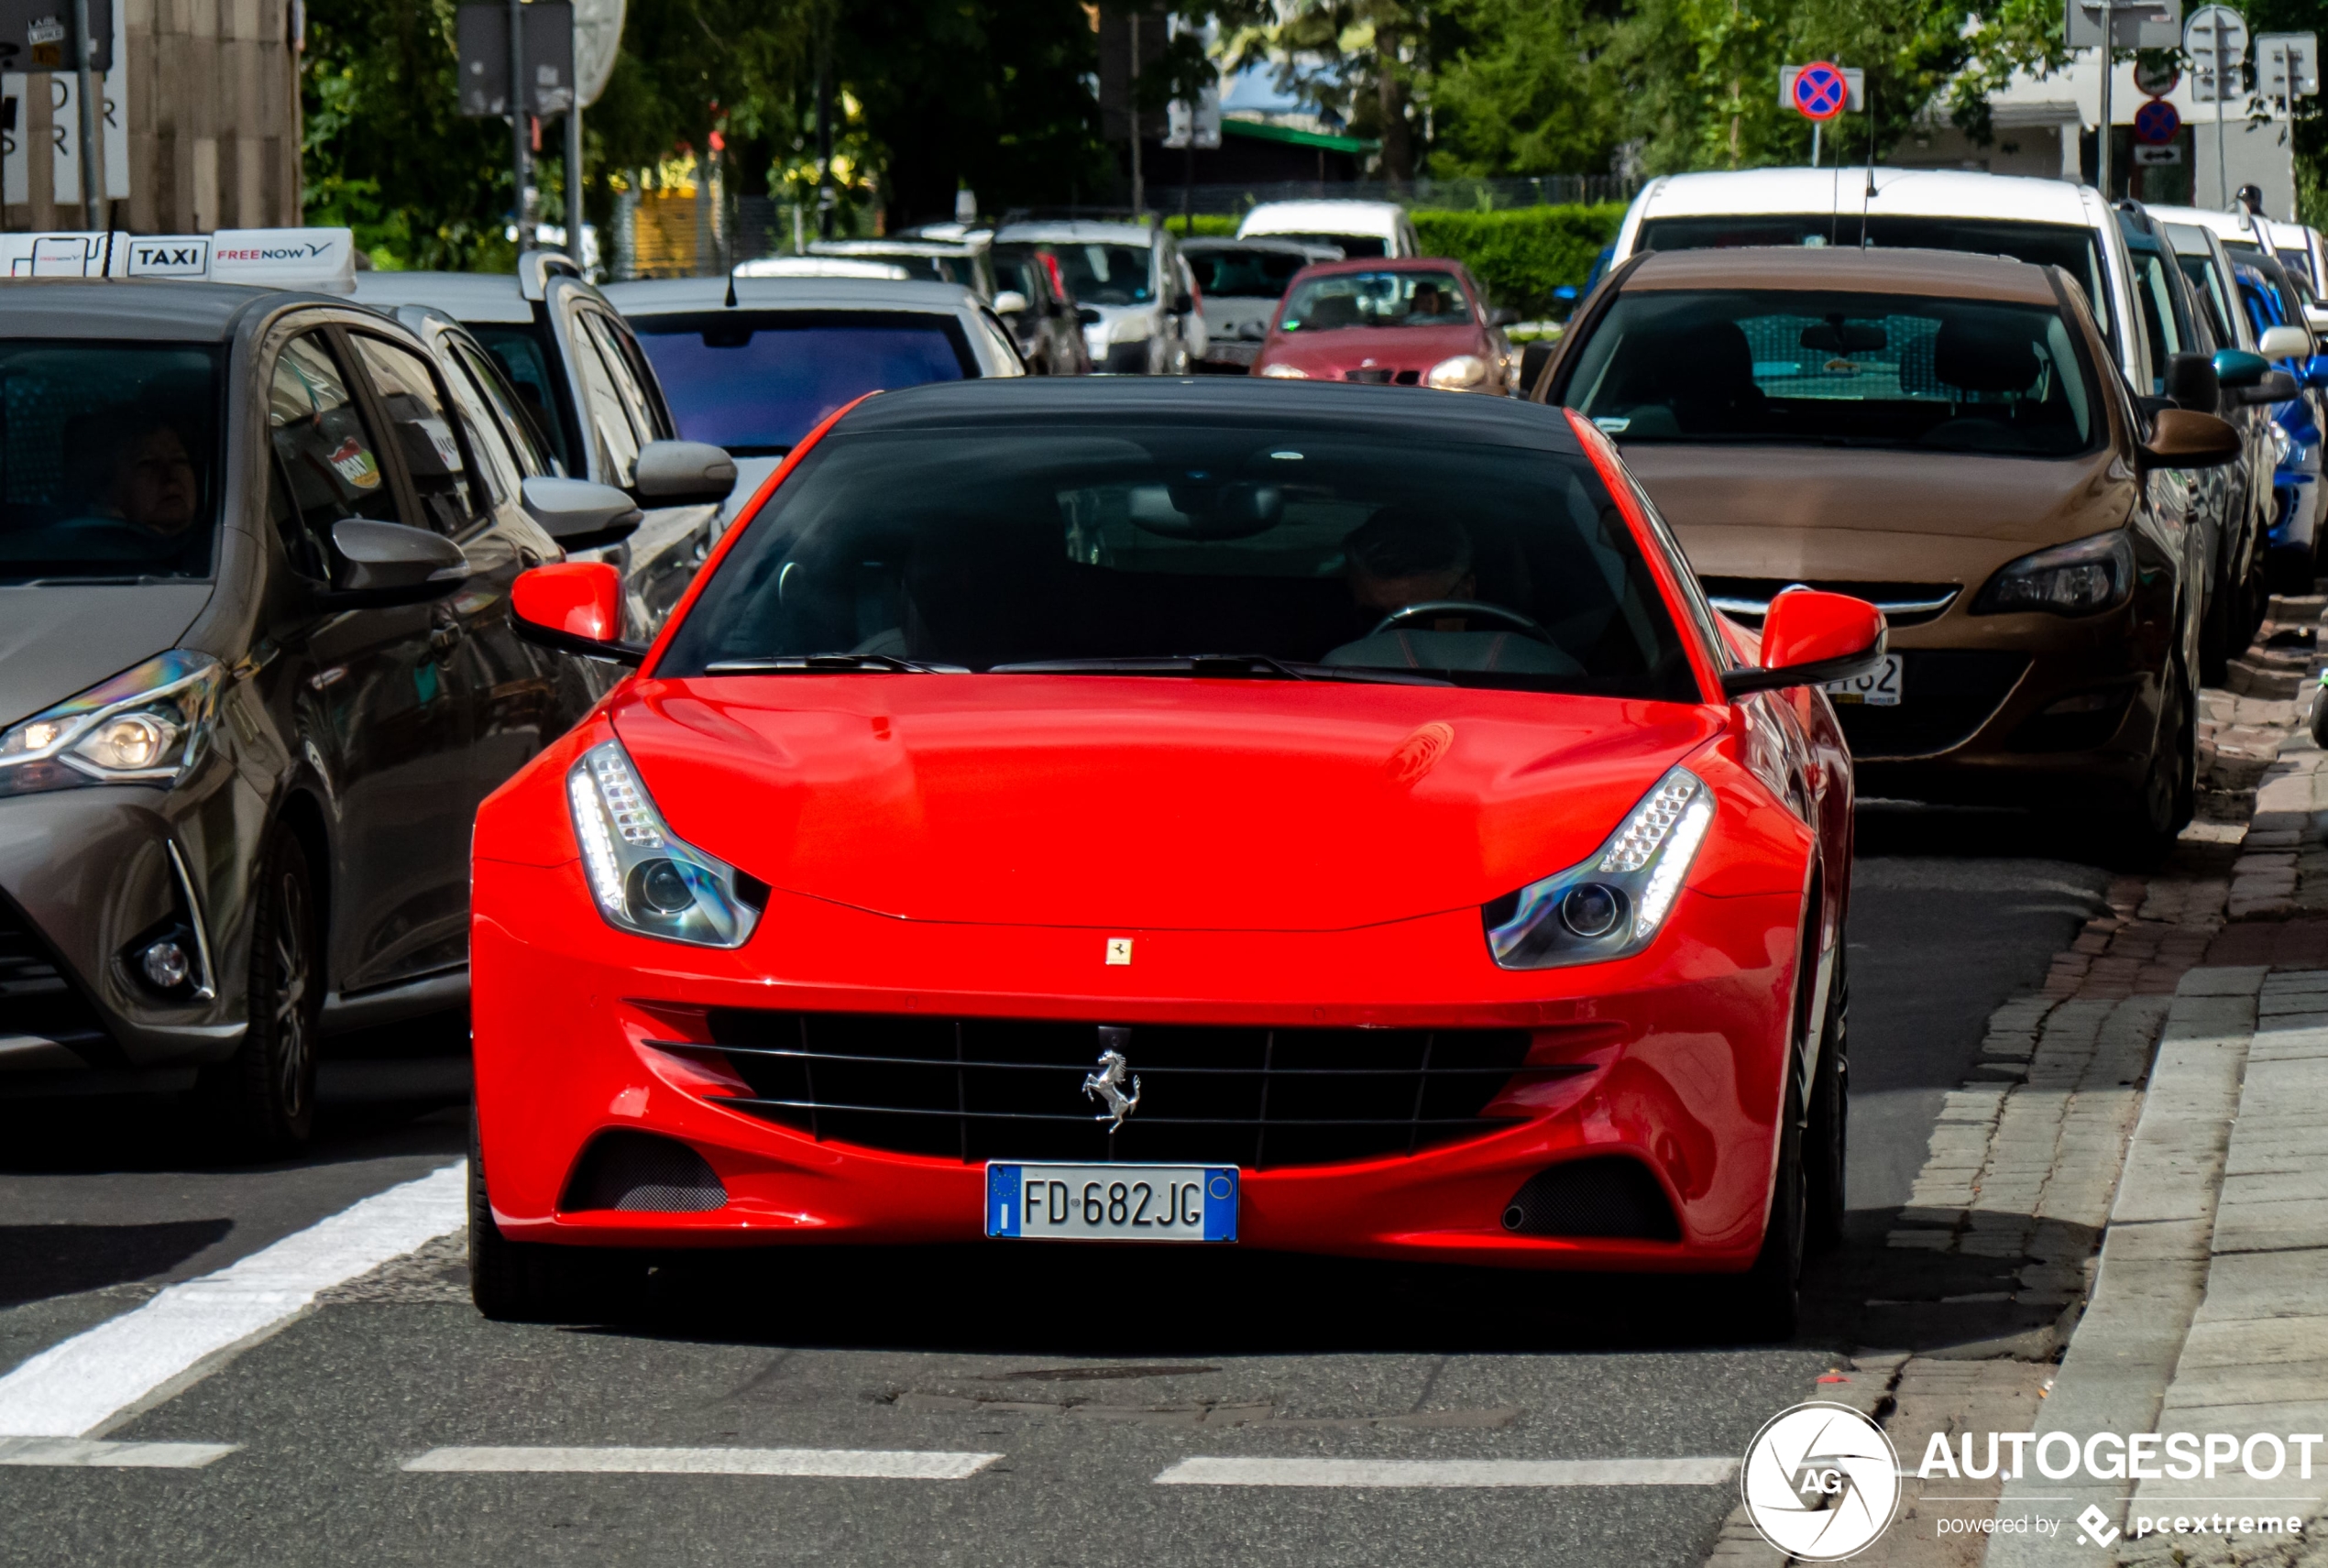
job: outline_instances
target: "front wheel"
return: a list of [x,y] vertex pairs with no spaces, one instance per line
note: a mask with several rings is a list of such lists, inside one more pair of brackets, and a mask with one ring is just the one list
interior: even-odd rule
[[296,835],[279,824],[268,839],[253,905],[251,955],[246,990],[247,1027],[241,1047],[231,1059],[206,1070],[199,1090],[211,1105],[219,1129],[237,1149],[261,1157],[295,1154],[310,1138],[315,1109],[316,1048],[324,984],[322,962],[322,924],[313,898],[313,881],[303,848]]
[[503,1322],[605,1321],[624,1298],[624,1287],[644,1277],[632,1254],[618,1250],[568,1247],[511,1241],[501,1234],[491,1213],[477,1114],[472,1107],[467,1198],[467,1248],[473,1303],[484,1317]]
[[1778,1153],[1763,1244],[1749,1272],[1726,1283],[1731,1321],[1740,1337],[1752,1343],[1791,1340],[1799,1321],[1801,1277],[1806,1247],[1810,1195],[1804,1149],[1804,1104],[1799,1078],[1790,1058],[1787,1091],[1782,1109]]
[[1844,949],[1839,945],[1832,984],[1826,1011],[1817,1063],[1813,1074],[1804,1146],[1806,1183],[1806,1235],[1809,1251],[1825,1252],[1840,1244],[1847,1203],[1846,1186],[1849,1101],[1848,1063],[1848,982]]

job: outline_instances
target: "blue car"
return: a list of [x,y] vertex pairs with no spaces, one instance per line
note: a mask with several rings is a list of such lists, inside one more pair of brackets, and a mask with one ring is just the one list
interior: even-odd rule
[[[2290,356],[2277,363],[2296,380],[2299,396],[2273,406],[2274,439],[2279,455],[2274,476],[2274,511],[2267,540],[2268,570],[2274,589],[2283,592],[2309,592],[2322,554],[2323,437],[2328,420],[2324,417],[2323,389],[2328,388],[2328,356],[2313,356],[2308,362]],[[2258,339],[2272,326],[2302,325],[2290,289],[2275,264],[2241,259],[2234,266],[2241,298]]]

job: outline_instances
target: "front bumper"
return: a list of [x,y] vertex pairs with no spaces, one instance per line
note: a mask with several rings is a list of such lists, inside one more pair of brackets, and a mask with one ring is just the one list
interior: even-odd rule
[[[609,931],[587,902],[577,866],[523,866],[479,859],[475,865],[472,992],[478,1113],[495,1221],[514,1239],[608,1245],[689,1246],[800,1243],[939,1244],[983,1236],[983,1162],[851,1146],[722,1105],[719,1072],[648,1041],[700,1038],[705,1008],[1086,1021],[1141,1025],[1233,1024],[1276,1027],[1505,1028],[1529,1031],[1531,1063],[1558,1062],[1573,1072],[1518,1075],[1489,1103],[1497,1128],[1440,1146],[1334,1164],[1251,1168],[1243,1179],[1241,1241],[1267,1249],[1557,1268],[1738,1269],[1752,1260],[1767,1211],[1800,904],[1796,896],[1685,894],[1666,932],[1640,958],[1586,969],[1512,973],[1488,962],[1474,910],[1337,933],[1135,931],[1137,967],[1101,965],[1102,931],[903,923],[778,892],[744,952],[686,948]],[[1625,1156],[1653,1172],[1678,1222],[1680,1241],[1516,1235],[1501,1221],[1518,1189],[1546,1168],[1587,1156]],[[612,1130],[645,1131],[686,1144],[715,1171],[728,1201],[706,1212],[651,1212],[560,1206],[590,1140]],[[1060,1104],[1085,1112],[1073,1075],[1061,1075]]]

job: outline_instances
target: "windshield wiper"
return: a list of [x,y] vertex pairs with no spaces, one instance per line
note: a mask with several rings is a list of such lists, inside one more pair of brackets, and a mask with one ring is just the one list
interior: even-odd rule
[[1235,678],[1260,675],[1296,681],[1337,681],[1371,684],[1416,684],[1438,685],[1450,683],[1404,671],[1289,663],[1268,655],[1237,653],[1207,653],[1189,655],[1049,660],[994,665],[989,674],[1109,674],[1187,675],[1198,678]]
[[704,674],[712,675],[728,674],[875,671],[899,673],[969,674],[967,666],[911,661],[883,653],[825,653],[816,654],[721,661],[707,664]]

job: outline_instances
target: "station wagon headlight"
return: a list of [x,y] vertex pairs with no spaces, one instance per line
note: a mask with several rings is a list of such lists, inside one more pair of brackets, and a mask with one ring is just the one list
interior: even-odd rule
[[1437,389],[1464,391],[1481,389],[1488,382],[1491,372],[1488,361],[1479,356],[1466,354],[1445,359],[1432,367],[1423,378],[1425,385]]
[[1626,958],[1647,948],[1674,907],[1684,880],[1715,816],[1715,799],[1704,782],[1685,768],[1670,770],[1601,846],[1583,861],[1485,905],[1481,916],[1493,961],[1506,969],[1534,970]]
[[765,902],[767,888],[723,861],[682,841],[670,830],[619,741],[609,740],[587,751],[567,773],[567,796],[586,875],[601,916],[620,930],[695,945],[736,948],[748,940]]
[[2114,530],[2023,556],[2001,568],[1978,595],[1970,613],[1983,614],[2042,611],[2070,616],[2095,614],[2122,603],[2131,593],[2135,569],[2134,553],[2125,530]]
[[1263,378],[1310,378],[1306,371],[1291,365],[1279,362],[1264,366],[1258,373]]
[[0,733],[0,796],[98,784],[173,784],[197,765],[205,751],[224,674],[219,661],[203,654],[174,650],[124,672]]

